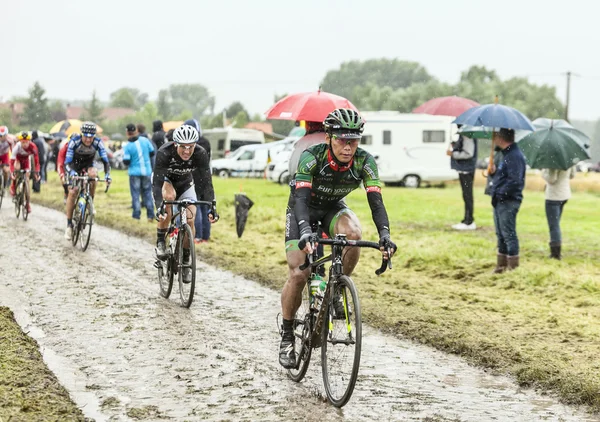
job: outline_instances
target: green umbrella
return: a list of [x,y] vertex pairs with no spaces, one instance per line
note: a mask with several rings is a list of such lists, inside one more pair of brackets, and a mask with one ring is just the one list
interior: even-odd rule
[[525,156],[530,167],[540,169],[544,168],[566,170],[580,161],[591,158],[588,151],[590,140],[586,135],[563,120],[556,120],[541,118],[535,120],[533,123],[537,130],[529,134],[522,138],[519,142],[519,147]]

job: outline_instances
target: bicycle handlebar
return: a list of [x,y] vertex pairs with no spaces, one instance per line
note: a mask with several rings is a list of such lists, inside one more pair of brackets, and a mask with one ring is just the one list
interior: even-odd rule
[[216,205],[216,201],[211,202],[209,201],[202,201],[198,200],[194,201],[186,199],[182,199],[184,200],[180,200],[170,201],[164,200],[161,202],[165,205],[181,205],[185,206],[194,205]]
[[[318,238],[314,234],[310,241],[314,249],[315,243],[326,245],[347,247],[345,246],[360,247],[367,247],[380,250],[380,245],[376,242],[358,240],[342,239]],[[382,263],[380,268],[375,271],[375,274],[379,276],[387,270],[387,268],[392,269],[391,250],[388,250],[388,259],[386,260],[382,258]],[[298,268],[303,271],[312,264],[312,254],[307,254],[305,263]]]
[[91,181],[101,182],[105,182],[107,183],[106,188],[104,192],[106,193],[109,189],[111,182],[104,179],[102,179],[98,177],[91,177],[86,175],[82,176],[77,175],[75,176],[71,176],[70,179],[73,180],[80,180],[88,182]]

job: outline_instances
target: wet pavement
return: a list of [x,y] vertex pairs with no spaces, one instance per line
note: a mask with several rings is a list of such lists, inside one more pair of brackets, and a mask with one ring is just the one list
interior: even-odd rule
[[86,415],[99,421],[156,420],[306,420],[337,421],[376,420],[529,421],[546,420],[559,421],[600,420],[575,408],[561,405],[556,399],[520,388],[509,378],[490,375],[481,369],[470,366],[461,359],[411,342],[383,335],[369,326],[364,327],[362,360],[357,384],[352,399],[342,410],[326,403],[318,353],[314,353],[306,379],[297,385],[289,379],[277,363],[278,336],[275,318],[279,310],[279,294],[256,283],[199,262],[195,301],[189,310],[179,306],[177,284],[169,300],[160,297],[152,255],[154,245],[103,227],[94,226],[90,246],[83,254],[62,238],[65,225],[63,214],[35,205],[29,221],[16,220],[11,206],[0,209],[0,237],[4,246],[0,252],[0,305],[9,306],[26,332],[38,341],[46,361]]

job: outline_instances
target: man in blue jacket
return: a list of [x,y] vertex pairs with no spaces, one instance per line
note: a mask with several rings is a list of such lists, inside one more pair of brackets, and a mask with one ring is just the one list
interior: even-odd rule
[[516,230],[516,218],[523,199],[523,189],[525,184],[526,160],[518,146],[514,141],[514,130],[501,128],[498,132],[494,132],[493,141],[501,150],[502,158],[497,168],[492,167],[494,175],[491,185],[492,204],[494,208],[494,219],[498,245],[497,263],[494,273],[501,273],[507,270],[513,270],[519,266],[519,243]]
[[128,167],[133,212],[132,217],[139,220],[141,216],[140,195],[142,199],[143,205],[147,210],[147,217],[149,222],[153,222],[154,218],[154,205],[152,197],[152,184],[151,180],[152,168],[151,157],[155,155],[155,150],[150,140],[137,134],[137,130],[135,125],[131,123],[126,126],[128,141],[124,147],[124,152],[123,161]]

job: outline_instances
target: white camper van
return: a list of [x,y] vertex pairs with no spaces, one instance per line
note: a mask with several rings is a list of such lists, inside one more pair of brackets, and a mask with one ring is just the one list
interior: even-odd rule
[[210,141],[211,147],[211,159],[217,159],[226,157],[231,153],[235,151],[242,146],[254,144],[262,144],[265,142],[264,133],[255,129],[233,128],[215,128],[211,129],[203,130],[203,136]]
[[287,139],[285,140],[261,144],[246,145],[239,148],[227,157],[210,161],[213,174],[223,177],[263,177],[270,157],[282,150],[285,146],[293,141],[293,139]]
[[457,127],[451,122],[456,118],[448,116],[439,116],[420,114],[404,114],[393,111],[361,112],[366,123],[360,147],[370,152],[375,158],[378,165],[380,180],[390,185],[403,185],[407,187],[419,187],[422,182],[435,183],[458,179],[458,173],[450,168],[450,160],[446,153],[450,143],[457,138]]

